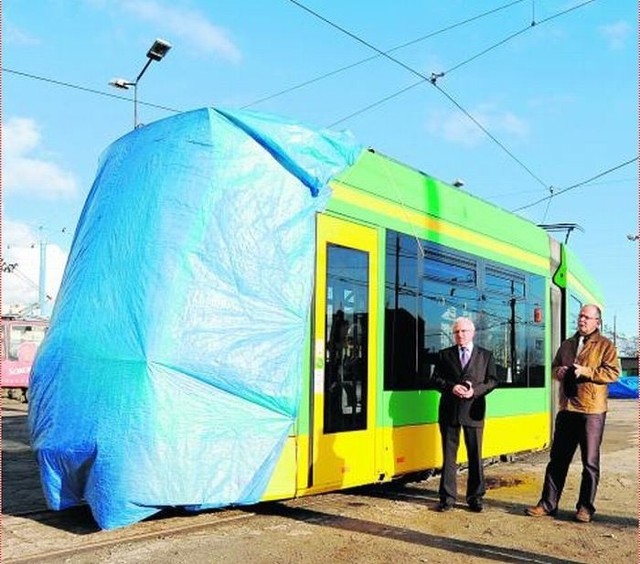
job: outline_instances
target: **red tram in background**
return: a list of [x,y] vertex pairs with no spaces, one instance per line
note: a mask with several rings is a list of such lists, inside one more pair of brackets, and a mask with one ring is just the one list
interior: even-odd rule
[[11,316],[2,316],[1,337],[1,384],[3,396],[26,402],[28,392],[30,372],[37,350],[43,339],[48,328],[48,321],[43,319],[28,319]]

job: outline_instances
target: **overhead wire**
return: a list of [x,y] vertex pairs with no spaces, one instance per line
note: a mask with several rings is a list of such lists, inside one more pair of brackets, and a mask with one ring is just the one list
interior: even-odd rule
[[[436,83],[437,79],[459,68],[527,30],[590,4],[596,0],[588,0],[537,22],[533,18],[531,25],[513,34],[479,53],[441,73],[434,74],[428,77],[389,55],[389,53],[425,39],[522,2],[523,0],[518,0],[441,29],[393,48],[386,52],[381,50],[327,19],[295,0],[288,0],[375,51],[376,55],[304,83],[249,104],[252,105],[300,87],[378,57],[382,56],[398,64],[413,74],[418,75],[421,80],[408,86],[329,125],[334,126],[383,103],[427,81],[434,86],[490,138],[535,179],[551,192],[551,194],[532,203],[513,210],[518,211],[531,207],[593,180],[637,160],[633,159],[606,171],[588,180],[569,187],[559,192],[555,192],[553,186],[549,186],[536,175],[519,159],[508,150],[504,145]],[[1,71],[24,77],[99,95],[131,102],[131,98],[82,86],[5,67],[0,67]],[[182,110],[138,99],[138,104],[180,114]]]
[[538,204],[567,192],[590,183],[593,181],[632,163],[638,161],[638,157],[637,156],[620,164],[610,168],[595,175],[586,180],[581,181],[551,194],[551,195],[526,205],[516,208],[510,211],[515,212],[530,208]]
[[[437,79],[444,75],[444,73],[432,73],[430,78],[398,59],[383,51],[369,42],[311,9],[306,6],[297,0],[288,0],[292,3],[362,44],[373,50],[380,55],[400,66],[412,74],[422,78],[420,82],[404,88],[402,92],[405,92],[423,82],[428,82],[433,86],[461,111],[482,131],[510,157],[538,182],[548,189],[548,183],[546,183],[518,158],[501,142],[492,134],[475,118],[465,109],[450,95],[437,85]],[[369,106],[369,108],[381,104],[382,100]],[[343,119],[332,123],[333,126],[345,120]],[[384,101],[391,99],[395,95],[389,95]],[[595,0],[588,0],[588,3]],[[362,113],[362,111],[354,113]]]
[[[381,54],[376,54],[345,66],[312,79],[300,83],[249,103],[240,107],[243,109],[248,108],[288,93],[351,69],[365,63],[379,58]],[[399,45],[388,49],[386,53],[394,52],[444,33],[495,13],[525,1],[526,0],[516,0],[509,3],[450,25]]]
[[588,0],[570,8],[537,22],[533,19],[530,25],[515,33],[446,71],[439,73],[433,73],[429,77],[414,69],[398,59],[381,50],[375,46],[346,29],[309,8],[297,0],[288,0],[292,3],[345,34],[405,69],[412,74],[419,76],[421,80],[368,106],[332,123],[332,127],[383,103],[427,81],[433,86],[472,121],[477,127],[495,143],[512,159],[519,165],[533,178],[546,189],[552,192],[553,188],[532,171],[522,160],[517,157],[484,126],[465,109],[449,94],[436,83],[438,79],[483,55],[537,25],[544,23],[590,4],[596,0]]
[[[62,81],[28,73],[5,67],[1,67],[2,72],[5,72],[57,85],[66,87],[107,97],[114,98],[130,102],[133,102],[133,99],[128,97],[94,89]],[[153,103],[148,102],[138,99],[137,101],[138,105],[142,105],[176,113],[181,113],[184,111],[173,108]]]
[[449,69],[443,73],[443,76],[450,73],[460,67],[465,65],[520,35],[528,31],[537,26],[547,23],[552,20],[567,14],[577,9],[582,8],[597,0],[587,0],[579,4],[565,10],[556,13],[539,21],[532,19],[530,25],[514,33],[473,56]]

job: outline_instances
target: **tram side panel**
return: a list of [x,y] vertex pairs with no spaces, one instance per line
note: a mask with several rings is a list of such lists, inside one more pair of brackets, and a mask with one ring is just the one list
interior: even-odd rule
[[549,330],[549,256],[547,234],[530,223],[381,156],[368,154],[359,172],[351,172],[344,184],[333,185],[332,211],[379,227],[385,252],[381,260],[381,276],[385,291],[379,306],[384,313],[382,336],[377,352],[385,371],[379,393],[378,425],[384,436],[382,443],[385,476],[392,477],[441,465],[437,424],[438,393],[429,389],[428,376],[434,353],[451,343],[451,324],[457,315],[470,315],[478,325],[477,343],[494,351],[500,367],[501,387],[489,396],[486,447],[487,456],[545,447],[549,442]]
[[[538,226],[375,154],[366,154],[348,175],[348,182],[336,181],[326,215],[375,229],[378,234],[377,306],[380,313],[377,324],[368,329],[374,336],[369,354],[375,355],[378,369],[374,390],[369,390],[375,402],[375,439],[370,450],[360,450],[352,464],[370,465],[369,458],[376,461],[371,472],[361,477],[362,483],[381,481],[442,466],[437,417],[439,394],[430,388],[429,379],[437,351],[451,344],[451,324],[457,316],[470,316],[476,325],[476,343],[493,351],[498,365],[499,387],[489,395],[483,455],[487,458],[544,448],[550,444],[554,409],[550,364],[571,304],[565,293],[566,282],[558,283],[560,271],[584,300],[594,295],[592,280],[585,277],[576,259],[569,252],[570,264],[577,270],[568,269],[565,254]],[[304,391],[296,433],[289,438],[297,446],[284,451],[281,476],[296,476],[296,496],[317,491],[313,486],[313,375],[320,357],[310,350],[311,363],[303,372]],[[464,462],[464,449],[460,449],[460,462]]]

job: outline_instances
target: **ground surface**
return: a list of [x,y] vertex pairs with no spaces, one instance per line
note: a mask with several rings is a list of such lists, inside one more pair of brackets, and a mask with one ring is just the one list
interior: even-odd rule
[[[24,409],[18,402],[3,402],[3,515],[2,562],[101,563],[267,563],[413,563],[426,562],[454,564],[491,562],[584,563],[630,563],[638,561],[638,403],[633,400],[612,400],[604,439],[601,482],[597,500],[597,513],[591,525],[573,522],[580,473],[579,456],[575,457],[557,518],[527,518],[522,511],[538,499],[548,453],[535,453],[512,462],[492,465],[485,470],[489,488],[483,514],[470,513],[463,505],[443,515],[432,510],[437,501],[437,478],[401,487],[375,487],[247,508],[188,516],[166,515],[116,531],[98,531],[86,509],[75,509],[53,514],[43,511],[44,505],[27,442]],[[460,491],[464,491],[465,473],[460,474]]]

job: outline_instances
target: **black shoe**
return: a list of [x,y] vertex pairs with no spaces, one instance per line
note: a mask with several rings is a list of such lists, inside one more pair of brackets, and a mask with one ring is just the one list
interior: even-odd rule
[[469,503],[469,509],[473,512],[479,513],[483,511],[483,505],[482,501],[478,500],[471,500]]
[[453,504],[449,504],[445,502],[440,502],[436,507],[436,511],[441,512],[445,512],[453,509],[454,505]]

